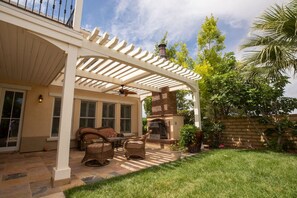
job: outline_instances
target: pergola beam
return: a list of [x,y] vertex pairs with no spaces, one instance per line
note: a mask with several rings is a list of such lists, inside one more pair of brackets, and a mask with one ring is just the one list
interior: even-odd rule
[[[106,82],[115,84],[119,86],[124,84],[128,86],[124,81],[114,78],[105,76],[92,73],[83,71],[81,70],[77,70],[76,75],[77,76],[89,79],[96,80],[104,81]],[[148,91],[158,92],[161,91],[157,88],[152,87],[139,84],[132,82],[128,84],[130,85],[129,86],[132,87],[139,89],[147,90]],[[100,92],[106,92],[113,89],[105,89],[104,91],[103,87],[101,90],[100,88]]]
[[[145,73],[138,75],[129,79],[125,81],[123,81],[123,85],[128,85],[128,84],[130,85],[131,83],[143,78],[147,77],[147,76],[151,75],[150,73],[146,72]],[[102,89],[102,92],[107,92],[114,89],[115,88],[119,86],[115,85],[107,88]],[[156,92],[160,92],[160,90],[153,90]],[[141,85],[138,83],[137,83],[137,84]]]

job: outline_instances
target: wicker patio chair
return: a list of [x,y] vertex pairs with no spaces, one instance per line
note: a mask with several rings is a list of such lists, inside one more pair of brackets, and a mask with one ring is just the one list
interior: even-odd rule
[[145,159],[145,146],[146,140],[150,133],[149,131],[148,133],[147,133],[139,138],[131,139],[129,139],[125,141],[123,146],[125,154],[125,157],[128,159],[130,159],[131,156],[135,157],[139,157],[143,159]]
[[[106,138],[115,137],[121,137],[124,135],[120,133],[117,133],[113,128],[109,127],[101,127],[97,128],[85,127],[80,127],[76,132],[77,145],[79,150],[84,151],[87,145],[93,142],[92,141],[92,140],[98,138],[98,137],[91,134],[88,134],[88,137],[85,137],[84,141],[82,138],[82,135],[87,132],[91,132],[96,133],[102,135]],[[119,148],[121,142],[116,142],[116,144]]]
[[[86,146],[85,155],[81,162],[82,163],[86,162],[85,165],[95,166],[98,165],[104,165],[108,163],[108,159],[112,159],[114,156],[114,150],[111,143],[102,135],[97,133],[91,132],[87,132],[83,134],[82,135],[82,140],[84,140],[91,135],[93,136],[91,137],[97,136],[98,138],[94,140],[93,138],[93,143],[89,144]],[[90,160],[94,160],[92,162],[96,161],[100,164],[92,163],[88,163]]]

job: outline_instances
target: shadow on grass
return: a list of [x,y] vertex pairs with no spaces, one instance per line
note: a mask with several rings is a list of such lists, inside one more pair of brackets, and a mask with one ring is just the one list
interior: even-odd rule
[[98,190],[102,188],[107,185],[109,185],[112,183],[122,182],[124,180],[128,180],[134,177],[140,176],[149,173],[158,173],[165,170],[173,170],[178,168],[188,163],[192,163],[198,160],[202,160],[204,158],[208,156],[213,152],[209,151],[207,152],[202,152],[198,153],[195,155],[183,158],[179,160],[174,161],[151,167],[134,172],[123,175],[113,177],[106,179],[90,184],[89,184],[82,186],[75,187],[71,189],[64,191],[65,196],[67,197],[71,197],[76,193],[80,191],[93,191]]

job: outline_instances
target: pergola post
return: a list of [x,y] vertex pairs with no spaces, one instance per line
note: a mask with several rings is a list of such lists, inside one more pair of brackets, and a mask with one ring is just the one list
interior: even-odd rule
[[76,69],[77,53],[78,49],[76,47],[69,45],[65,68],[65,76],[63,86],[62,100],[61,109],[61,114],[59,130],[59,135],[57,151],[56,165],[53,169],[52,178],[52,185],[55,186],[64,185],[62,184],[70,183],[71,179],[70,180],[71,174],[71,169],[69,166],[70,139],[71,131],[73,106],[74,90]]
[[200,102],[199,90],[198,83],[195,89],[192,89],[193,95],[194,111],[195,126],[201,129],[202,129],[201,121],[201,117]]
[[73,29],[77,31],[80,31],[81,27],[80,28],[81,24],[82,13],[83,5],[83,0],[76,0],[78,1],[74,1],[76,2],[73,21]]
[[139,119],[138,123],[139,121],[138,126],[138,136],[141,136],[142,134],[142,101],[139,97],[138,104],[138,121]]

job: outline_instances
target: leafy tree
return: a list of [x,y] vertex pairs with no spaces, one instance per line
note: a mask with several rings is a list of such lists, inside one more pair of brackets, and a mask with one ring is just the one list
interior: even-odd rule
[[225,37],[220,31],[217,27],[217,23],[218,19],[215,19],[213,15],[209,16],[211,17],[206,17],[205,22],[201,25],[201,30],[198,34],[197,42],[198,44],[198,63],[200,64],[206,61],[214,68],[215,68],[218,63],[220,63],[222,55],[222,51],[225,47],[224,43]]
[[218,18],[216,20],[212,14],[211,17],[206,17],[205,21],[202,25],[197,39],[198,47],[198,63],[195,67],[194,71],[198,73],[202,78],[199,82],[201,104],[201,108],[204,115],[212,119],[216,119],[225,116],[230,115],[234,107],[239,101],[240,88],[244,85],[238,69],[234,53],[229,53],[223,54],[222,51],[225,47],[224,43],[225,37],[217,27]]
[[152,115],[152,98],[150,95],[148,98],[147,96],[144,100],[144,110],[146,115],[148,116]]
[[242,90],[244,86],[244,82],[242,77],[240,74],[240,69],[236,67],[236,61],[233,53],[227,53],[223,58],[220,64],[218,64],[216,72],[212,75],[205,78],[204,81],[205,90],[204,91],[204,95],[207,97],[202,99],[206,103],[203,103],[207,105],[205,110],[206,112],[206,116],[215,119],[227,116],[234,114],[237,110],[236,111],[237,106],[241,104],[243,97]]
[[273,78],[277,78],[282,76],[282,73],[289,69],[293,69],[296,74],[297,70],[296,52],[297,36],[297,31],[296,27],[297,15],[297,1],[293,0],[285,6],[276,5],[267,10],[254,22],[253,27],[254,33],[241,48],[248,50],[245,55],[245,63],[251,67],[251,74],[261,74]]
[[240,102],[237,106],[238,110],[241,110],[243,116],[252,117],[256,116],[259,117],[259,122],[263,124],[268,125],[269,128],[260,134],[264,136],[264,138],[268,146],[277,150],[281,150],[284,144],[288,142],[283,141],[288,133],[289,131],[293,135],[297,135],[296,123],[292,122],[288,119],[288,114],[292,111],[297,108],[297,99],[295,98],[284,97],[284,87],[288,82],[288,78],[284,76],[280,77],[276,80],[267,79],[260,76],[256,76],[252,79],[247,79],[244,85],[241,89],[241,97]]

